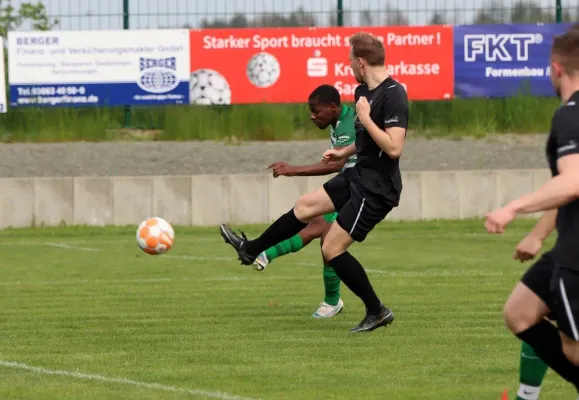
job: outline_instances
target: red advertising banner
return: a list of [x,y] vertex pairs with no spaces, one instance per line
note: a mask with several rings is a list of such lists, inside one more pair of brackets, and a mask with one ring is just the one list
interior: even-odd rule
[[356,84],[349,63],[349,37],[359,31],[370,32],[383,40],[386,50],[386,63],[390,74],[406,87],[410,100],[435,100],[453,98],[453,26],[439,26],[409,27],[387,26],[389,27],[353,28],[261,28],[191,30],[190,34],[191,60],[190,103],[203,104],[296,103],[305,102],[311,91],[321,84],[332,84],[338,89],[344,101],[352,101]]

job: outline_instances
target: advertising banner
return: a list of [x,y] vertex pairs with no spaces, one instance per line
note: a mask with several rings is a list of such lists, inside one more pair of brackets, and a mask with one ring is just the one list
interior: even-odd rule
[[204,104],[293,103],[304,103],[313,89],[322,84],[330,84],[337,88],[345,101],[353,100],[356,85],[349,62],[349,36],[360,31],[370,32],[383,40],[386,50],[386,64],[391,75],[405,86],[411,100],[430,100],[447,99],[453,97],[453,28],[449,26],[402,27],[389,25],[389,27],[351,28],[260,28],[191,30],[190,35],[191,55],[190,103]]
[[454,27],[454,55],[455,95],[462,98],[477,97],[505,97],[524,92],[536,96],[555,96],[550,80],[550,52],[554,36],[562,33],[570,28],[570,24],[531,24],[523,25],[504,25],[482,25],[460,26]]
[[6,83],[5,73],[4,50],[5,43],[4,38],[0,37],[0,113],[6,113],[7,111]]
[[189,77],[189,30],[119,30],[109,31],[9,32],[8,36],[10,104],[15,107],[29,106],[40,107],[69,106],[100,106],[177,104],[188,103]]

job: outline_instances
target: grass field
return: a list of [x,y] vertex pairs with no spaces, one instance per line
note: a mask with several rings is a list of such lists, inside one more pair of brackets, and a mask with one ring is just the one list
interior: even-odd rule
[[[352,251],[365,265],[378,293],[397,315],[392,326],[366,334],[353,335],[347,331],[363,317],[363,304],[343,286],[344,312],[332,320],[316,321],[309,317],[323,297],[318,243],[314,243],[301,252],[275,260],[263,273],[239,266],[231,249],[222,242],[216,229],[176,228],[176,247],[167,254],[156,258],[140,252],[135,243],[134,228],[74,228],[1,231],[0,240],[2,276],[0,302],[3,311],[0,347],[0,399],[187,399],[191,398],[312,399],[499,399],[506,388],[512,400],[517,387],[520,343],[505,330],[501,314],[504,300],[525,268],[510,258],[515,245],[531,226],[532,221],[517,222],[504,236],[485,235],[481,220],[464,222],[384,223],[362,244],[355,244]],[[550,371],[543,387],[543,399],[575,399],[572,388]],[[247,227],[247,234],[254,235],[259,227]]]
[[[125,125],[125,108],[94,108],[14,109],[0,118],[0,141],[55,142],[81,140],[96,141],[138,138],[148,140],[280,140],[327,139],[327,132],[319,130],[311,122],[306,104],[257,104],[214,107],[185,105],[181,106],[134,107],[131,114],[131,131],[122,130]],[[430,137],[451,136],[455,137],[470,136],[480,137],[492,133],[547,133],[554,109],[558,106],[557,98],[539,98],[522,96],[500,99],[456,99],[445,101],[415,101],[410,104],[410,129],[413,134]],[[136,136],[134,130],[142,130]]]

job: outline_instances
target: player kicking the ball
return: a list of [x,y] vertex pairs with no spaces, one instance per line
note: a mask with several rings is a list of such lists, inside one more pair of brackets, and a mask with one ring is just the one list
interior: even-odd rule
[[[554,38],[551,55],[551,79],[562,104],[553,117],[546,152],[552,178],[535,192],[524,196],[487,215],[485,226],[489,233],[502,233],[507,225],[520,213],[549,212],[544,220],[546,233],[553,223],[558,233],[555,246],[531,266],[514,289],[505,305],[504,314],[506,324],[517,337],[531,346],[540,359],[563,378],[573,384],[579,393],[579,170],[579,31],[573,30]],[[547,317],[555,319],[557,327],[548,321]]]
[[[330,85],[321,85],[310,94],[308,104],[313,123],[322,130],[330,127],[330,149],[340,150],[355,142],[355,129],[354,125],[355,113],[353,109],[346,105],[341,105],[340,95],[336,88]],[[291,253],[299,251],[313,240],[322,237],[338,216],[335,212],[312,218],[306,227],[294,236],[271,247],[259,255],[254,263],[256,269],[262,271],[276,258]],[[273,172],[273,177],[284,176],[314,176],[327,175],[342,171],[355,165],[356,161],[356,154],[335,162],[326,163],[322,162],[309,165],[295,166],[282,162],[277,162],[268,166]],[[323,301],[311,317],[318,318],[331,318],[343,310],[343,302],[340,297],[340,280],[331,265],[323,264],[323,278],[325,290],[325,296]]]
[[251,265],[260,253],[280,242],[290,238],[305,228],[314,217],[337,211],[338,215],[323,240],[322,253],[326,264],[332,266],[343,283],[364,302],[366,313],[364,319],[351,332],[365,332],[390,324],[394,318],[393,312],[383,304],[376,294],[363,267],[347,250],[354,241],[362,242],[377,223],[381,222],[399,202],[402,186],[399,162],[405,140],[408,117],[408,101],[406,91],[398,82],[389,76],[385,64],[385,52],[383,44],[378,38],[370,34],[360,32],[350,38],[350,64],[356,79],[360,84],[355,91],[356,109],[356,143],[340,150],[332,149],[325,152],[323,159],[327,162],[340,161],[357,153],[358,159],[356,165],[341,172],[318,189],[303,196],[296,202],[295,207],[279,218],[260,236],[253,240],[248,240],[243,233],[239,236],[226,225],[220,225],[220,232],[225,241],[235,249],[242,264]]

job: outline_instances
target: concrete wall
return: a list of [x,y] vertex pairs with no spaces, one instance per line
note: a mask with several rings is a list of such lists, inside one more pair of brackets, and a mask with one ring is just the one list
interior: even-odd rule
[[[241,224],[264,223],[271,221],[291,208],[300,195],[320,186],[328,177],[280,178],[274,179],[269,175],[212,175],[133,177],[35,178],[0,178],[0,228],[11,227],[74,225],[136,225],[148,216],[159,216],[176,225],[212,226],[221,223]],[[388,218],[395,220],[480,218],[486,212],[540,186],[549,178],[549,171],[541,170],[442,171],[408,172],[403,174],[404,187],[401,204]]]

